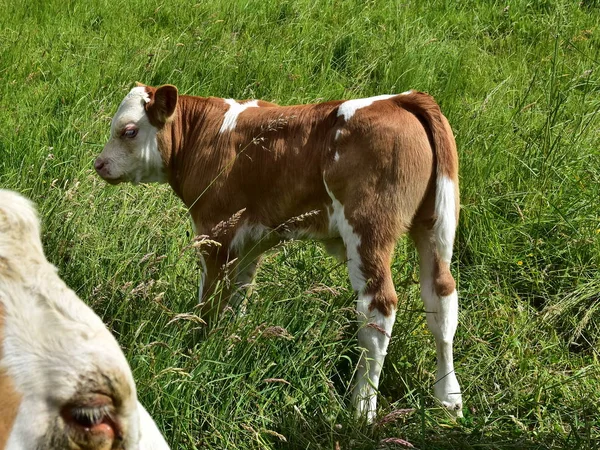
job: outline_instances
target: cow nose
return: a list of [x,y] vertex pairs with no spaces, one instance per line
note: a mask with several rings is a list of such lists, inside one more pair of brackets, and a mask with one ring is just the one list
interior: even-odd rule
[[97,158],[94,164],[95,169],[98,173],[99,172],[105,167],[106,163],[106,161],[100,158]]

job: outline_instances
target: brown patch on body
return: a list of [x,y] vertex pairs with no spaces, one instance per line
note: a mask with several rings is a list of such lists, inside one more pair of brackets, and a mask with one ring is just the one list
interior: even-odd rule
[[[0,368],[0,450],[4,450],[17,416],[22,396],[17,392],[13,381],[6,371]],[[4,324],[5,315],[4,308],[0,301],[0,366],[3,356]]]

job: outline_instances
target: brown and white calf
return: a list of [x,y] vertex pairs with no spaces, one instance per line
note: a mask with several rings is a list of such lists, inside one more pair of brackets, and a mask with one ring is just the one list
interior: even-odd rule
[[135,384],[128,364],[118,344],[97,315],[78,298],[58,276],[56,268],[46,260],[40,239],[40,227],[36,213],[30,202],[13,192],[0,189],[0,450],[42,449],[103,450],[168,450],[168,446],[149,415],[137,400]]
[[[428,324],[435,337],[437,349],[437,378],[434,388],[435,396],[451,411],[461,416],[462,400],[453,365],[452,345],[458,317],[458,301],[454,280],[449,269],[459,210],[458,181],[458,159],[452,130],[432,96],[418,92],[298,106],[279,106],[268,102],[180,96],[174,86],[153,87],[138,85],[127,94],[112,121],[110,139],[95,162],[96,172],[109,183],[168,182],[188,208],[197,234],[210,236],[222,245],[211,250],[201,262],[200,299],[204,301],[204,313],[210,316],[222,308],[230,296],[233,303],[239,303],[240,289],[251,282],[262,252],[287,238],[308,238],[322,241],[330,252],[347,263],[351,285],[358,295],[357,312],[365,324],[357,334],[362,351],[353,399],[358,413],[372,420],[376,410],[376,392],[395,317],[397,301],[390,268],[394,246],[402,234],[409,233],[416,244],[420,257],[421,288]],[[226,265],[233,271],[235,283],[224,296],[211,295]]]

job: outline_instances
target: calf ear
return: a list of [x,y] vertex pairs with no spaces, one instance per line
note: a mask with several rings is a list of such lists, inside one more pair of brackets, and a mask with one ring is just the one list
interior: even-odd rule
[[149,92],[150,100],[145,107],[150,121],[154,126],[161,127],[168,121],[175,111],[177,104],[178,96],[178,92],[176,87],[172,85],[164,85]]

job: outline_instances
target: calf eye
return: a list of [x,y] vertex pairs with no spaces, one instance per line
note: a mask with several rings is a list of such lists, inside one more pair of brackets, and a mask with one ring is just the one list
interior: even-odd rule
[[138,131],[139,130],[132,128],[130,128],[125,130],[124,131],[122,135],[123,136],[129,138],[133,138],[137,135]]

